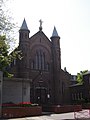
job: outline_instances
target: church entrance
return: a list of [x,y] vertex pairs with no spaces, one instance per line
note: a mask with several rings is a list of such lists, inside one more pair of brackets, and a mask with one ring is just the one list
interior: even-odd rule
[[48,103],[49,100],[50,102],[50,97],[49,93],[48,89],[49,91],[48,85],[49,84],[42,79],[45,79],[43,76],[42,72],[40,71],[38,75],[37,73],[37,77],[36,75],[35,79],[33,79],[33,81],[31,85],[30,96],[30,100],[32,103],[36,103],[40,105],[43,105]]
[[46,104],[47,102],[47,89],[44,87],[37,87],[35,90],[35,99],[36,103],[38,103],[40,105]]

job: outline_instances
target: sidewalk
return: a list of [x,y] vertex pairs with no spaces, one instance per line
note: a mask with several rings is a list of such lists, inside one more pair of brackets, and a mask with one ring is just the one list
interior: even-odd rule
[[74,120],[74,113],[73,112],[71,113],[58,114],[51,114],[39,116],[34,117],[30,117],[20,118],[8,119],[9,120]]

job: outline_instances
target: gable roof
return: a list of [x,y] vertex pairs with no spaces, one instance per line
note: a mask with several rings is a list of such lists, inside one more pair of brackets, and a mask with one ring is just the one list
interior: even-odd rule
[[30,37],[30,39],[31,39],[37,35],[37,34],[41,34],[43,36],[41,37],[45,37],[49,42],[51,42],[48,37],[47,37],[43,31],[38,31],[37,33]]

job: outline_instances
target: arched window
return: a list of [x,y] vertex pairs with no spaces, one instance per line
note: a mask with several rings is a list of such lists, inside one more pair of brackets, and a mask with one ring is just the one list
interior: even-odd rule
[[42,53],[42,70],[46,69],[45,68],[45,53]]
[[39,70],[41,70],[41,50],[39,50],[38,54],[39,52]]
[[20,39],[23,39],[23,33],[20,33]]
[[31,63],[31,69],[42,70],[49,70],[49,64],[50,63],[46,62],[45,57],[45,52],[44,52],[40,49],[41,50],[37,50],[33,61]]
[[36,52],[35,60],[36,62],[36,66],[35,66],[37,70],[38,68],[38,66],[39,62],[38,64],[39,59],[38,61],[39,57],[38,52]]
[[25,37],[27,40],[27,33],[25,33]]
[[47,63],[46,66],[46,70],[49,70],[49,63]]
[[72,100],[74,100],[74,95],[72,93]]
[[31,69],[34,69],[34,61],[32,61],[31,64]]

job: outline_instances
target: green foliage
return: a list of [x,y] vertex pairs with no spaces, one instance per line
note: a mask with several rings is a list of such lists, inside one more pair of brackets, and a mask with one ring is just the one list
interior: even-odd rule
[[17,50],[17,49],[10,54],[9,53],[8,48],[9,50],[9,46],[10,45],[6,44],[5,39],[6,41],[6,37],[5,36],[1,36],[0,34],[0,70],[3,71],[4,75],[9,77],[13,76],[11,74],[7,72],[5,68],[10,65],[11,62],[13,62],[13,60],[17,58],[21,59],[21,52]]
[[0,0],[0,35],[5,35],[6,37],[6,41],[5,42],[10,45],[12,46],[8,49],[10,49],[12,51],[15,46],[16,40],[14,39],[15,37],[15,28],[17,28],[15,24],[13,23],[13,19],[10,15],[11,11],[9,11],[7,7],[9,3],[9,0]]
[[15,26],[16,27],[14,23],[12,22],[12,18],[11,18],[9,13],[10,13],[8,9],[7,11],[7,6],[6,8],[8,2],[10,1],[8,0],[0,0],[0,70],[3,71],[5,77],[6,76],[11,77],[12,75],[6,71],[6,67],[9,65],[10,65],[11,62],[13,62],[13,60],[18,58],[21,59],[21,52],[16,49],[10,54],[10,52],[11,48],[13,49],[13,48],[12,46],[10,49],[10,45],[13,45],[11,46],[15,45],[15,39],[14,41],[12,34],[13,36],[14,30]]
[[9,0],[0,0],[0,33],[6,33],[4,34],[8,33],[9,35],[9,33],[13,28],[15,25],[15,24],[11,22],[11,18],[12,19],[9,15],[9,10],[4,10],[8,7],[6,7],[7,4],[5,3],[9,3],[7,1]]
[[85,71],[80,71],[80,73],[77,73],[77,80],[78,84],[83,84],[83,75],[87,72],[89,71],[87,70],[83,70]]

